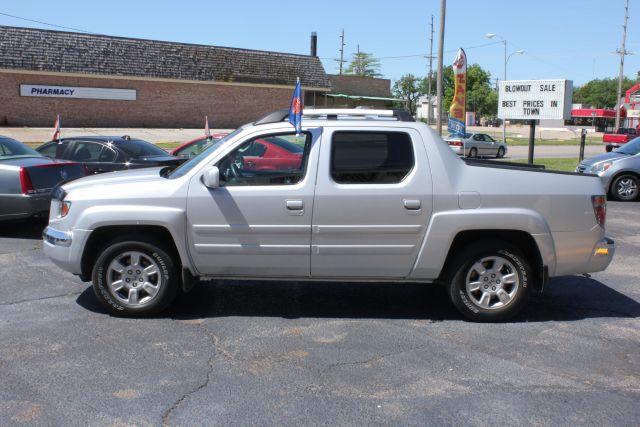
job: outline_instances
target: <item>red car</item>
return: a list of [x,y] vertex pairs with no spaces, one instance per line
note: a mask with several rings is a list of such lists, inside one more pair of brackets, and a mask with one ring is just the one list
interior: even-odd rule
[[179,157],[188,158],[192,157],[198,154],[227,135],[226,133],[221,133],[219,134],[214,134],[209,137],[203,136],[193,140],[187,142],[181,145],[170,152],[171,155]]
[[[300,167],[304,149],[300,146],[291,142],[284,137],[273,136],[254,140],[237,152],[243,157],[239,162],[243,171],[294,170]],[[212,139],[208,141],[206,137],[202,137],[184,144],[172,151],[170,154],[181,157],[191,157],[198,154],[225,136],[225,134],[212,135]]]

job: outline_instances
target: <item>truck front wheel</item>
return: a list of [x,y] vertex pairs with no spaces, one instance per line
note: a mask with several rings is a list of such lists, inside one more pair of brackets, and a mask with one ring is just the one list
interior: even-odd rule
[[94,292],[101,303],[113,314],[123,316],[148,316],[157,314],[166,308],[176,297],[180,281],[177,268],[170,254],[170,250],[160,243],[140,236],[134,240],[130,238],[112,241],[100,252],[94,265],[92,276]]
[[505,242],[480,241],[470,245],[456,257],[451,264],[449,280],[449,292],[451,300],[458,310],[467,318],[474,321],[501,321],[511,318],[521,311],[528,299],[531,277],[531,268],[528,261],[517,248]]

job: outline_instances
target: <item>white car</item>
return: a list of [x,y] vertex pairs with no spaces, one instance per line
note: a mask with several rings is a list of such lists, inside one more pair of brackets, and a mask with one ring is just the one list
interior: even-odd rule
[[466,133],[464,138],[460,136],[451,134],[444,139],[456,154],[471,157],[493,157],[500,158],[504,157],[507,151],[507,147],[506,143],[494,140],[490,135],[481,133]]

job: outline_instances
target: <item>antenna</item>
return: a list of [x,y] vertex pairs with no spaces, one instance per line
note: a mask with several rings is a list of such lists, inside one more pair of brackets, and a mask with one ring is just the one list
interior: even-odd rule
[[338,62],[339,62],[339,75],[343,75],[343,63],[347,62],[347,61],[343,59],[344,55],[344,48],[345,44],[344,39],[344,30],[343,28],[340,38],[341,38],[340,59],[333,59]]

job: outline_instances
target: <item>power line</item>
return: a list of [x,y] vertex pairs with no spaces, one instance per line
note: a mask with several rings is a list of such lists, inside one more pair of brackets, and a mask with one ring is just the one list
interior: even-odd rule
[[100,34],[92,32],[85,30],[76,28],[57,25],[42,21],[26,18],[2,12],[0,12],[0,16],[1,15],[25,21],[42,24],[45,25],[57,28],[71,30],[89,34],[99,35]]

